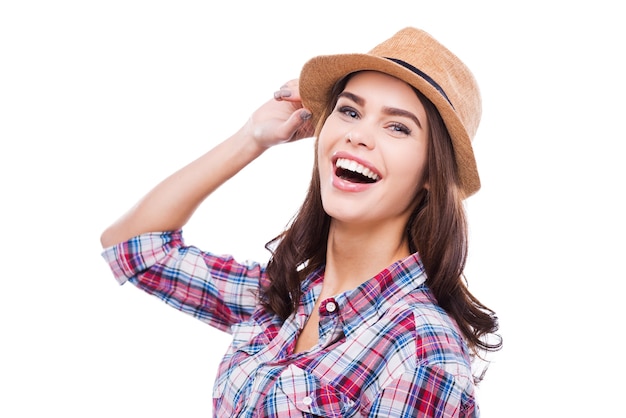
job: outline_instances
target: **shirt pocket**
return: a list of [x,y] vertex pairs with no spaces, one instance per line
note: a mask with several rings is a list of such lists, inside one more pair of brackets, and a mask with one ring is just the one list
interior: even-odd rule
[[229,352],[231,354],[239,350],[253,355],[266,345],[270,341],[265,336],[263,327],[254,321],[250,320],[251,321],[244,322],[231,326],[232,340]]
[[323,383],[315,376],[293,365],[289,365],[281,374],[277,381],[278,387],[295,407],[298,411],[302,412],[305,417],[326,417],[328,418],[352,416],[356,411],[356,406],[354,402],[330,383]]
[[245,363],[247,359],[256,355],[267,345],[268,340],[263,331],[263,327],[253,321],[249,321],[243,323],[237,324],[231,327],[232,335],[232,341],[226,354],[223,358],[218,369],[218,375],[215,382],[213,392],[213,397],[217,399],[223,396],[227,384],[234,388],[234,382],[228,382],[235,376],[243,380],[235,383],[243,385],[248,375],[254,371],[254,368],[247,370],[247,367],[253,367]]

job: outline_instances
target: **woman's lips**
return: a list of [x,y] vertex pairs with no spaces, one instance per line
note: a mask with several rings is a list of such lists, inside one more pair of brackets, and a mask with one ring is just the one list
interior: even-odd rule
[[[379,176],[368,168],[356,161],[345,158],[338,158],[335,163],[336,169],[335,171],[338,176],[343,177],[349,180],[352,179],[356,182],[365,183],[373,183],[379,180]],[[346,175],[341,175],[342,172]]]
[[340,190],[352,192],[357,192],[366,190],[379,181],[382,177],[373,165],[366,161],[350,154],[342,152],[338,152],[332,157],[333,171],[332,182],[333,186]]

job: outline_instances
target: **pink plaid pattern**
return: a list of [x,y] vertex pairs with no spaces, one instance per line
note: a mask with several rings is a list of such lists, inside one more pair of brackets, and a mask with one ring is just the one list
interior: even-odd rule
[[185,245],[180,231],[144,234],[105,250],[103,254],[119,283],[128,281],[172,306],[233,335],[232,345],[221,362],[213,394],[214,413],[216,417],[477,417],[478,408],[475,402],[470,360],[466,346],[456,325],[438,305],[425,283],[425,274],[417,253],[395,263],[355,289],[323,301],[320,309],[319,344],[309,352],[294,354],[295,342],[320,293],[324,274],[323,267],[302,282],[303,296],[298,311],[285,321],[263,310],[257,303],[259,284],[266,280],[264,265],[257,263],[238,263],[231,257],[219,256]]

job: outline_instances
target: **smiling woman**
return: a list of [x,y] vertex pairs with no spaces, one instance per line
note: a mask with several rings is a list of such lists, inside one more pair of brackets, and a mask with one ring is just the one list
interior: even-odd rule
[[[215,416],[434,417],[467,417],[479,415],[474,386],[481,376],[473,374],[472,361],[486,351],[500,349],[501,341],[490,339],[498,329],[496,316],[465,288],[463,273],[467,252],[467,228],[462,200],[480,188],[471,142],[480,118],[480,96],[474,79],[464,63],[421,29],[405,28],[367,53],[316,57],[305,64],[299,79],[288,81],[230,137],[159,184],[100,236],[105,257],[119,283],[128,281],[170,305],[232,335],[232,345],[221,362],[213,394]],[[267,263],[239,263],[231,257],[218,256],[185,244],[181,230],[200,204],[220,186],[272,146],[314,135],[317,139],[313,175],[304,201],[290,226],[267,244],[273,255]]]

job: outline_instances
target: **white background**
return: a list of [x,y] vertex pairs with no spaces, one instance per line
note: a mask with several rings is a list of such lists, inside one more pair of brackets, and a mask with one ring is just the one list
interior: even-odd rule
[[[467,202],[471,230],[470,257],[467,273],[472,292],[499,314],[505,349],[491,356],[492,363],[478,394],[484,417],[623,416],[624,366],[623,326],[624,256],[624,113],[625,81],[623,15],[614,1],[527,1],[523,2],[439,1],[160,1],[19,1],[0,3],[0,177],[1,191],[0,415],[4,417],[123,417],[210,416],[214,372],[229,338],[130,286],[118,287],[100,255],[99,234],[157,182],[231,134],[284,82],[298,75],[301,65],[313,55],[346,52],[365,52],[406,25],[424,28],[461,57],[475,73],[483,93],[484,113],[474,145],[484,188]],[[264,243],[278,233],[299,206],[309,179],[313,142],[307,140],[270,150],[207,201],[186,228],[187,241],[208,250],[233,254],[239,259],[265,260]]]

